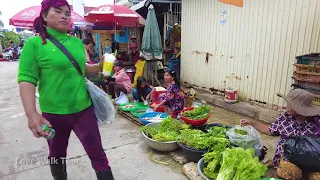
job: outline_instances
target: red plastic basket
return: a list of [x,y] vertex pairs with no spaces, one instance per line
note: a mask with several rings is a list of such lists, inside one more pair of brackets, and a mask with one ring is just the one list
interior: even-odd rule
[[185,111],[189,111],[194,109],[192,106],[191,108],[188,108],[184,109],[181,113],[181,115],[182,121],[183,119],[186,124],[189,124],[193,126],[201,126],[205,124],[206,124],[206,123],[210,117],[210,113],[206,118],[198,120],[196,120],[190,119],[183,116],[183,114]]
[[[152,109],[156,107],[155,106],[161,103],[162,102],[156,101],[155,102],[151,102],[150,105],[150,106]],[[161,106],[158,108],[157,108],[156,112],[164,112],[164,108]]]
[[155,101],[158,101],[159,100],[159,96],[162,94],[168,92],[165,90],[163,91],[155,91],[154,96]]

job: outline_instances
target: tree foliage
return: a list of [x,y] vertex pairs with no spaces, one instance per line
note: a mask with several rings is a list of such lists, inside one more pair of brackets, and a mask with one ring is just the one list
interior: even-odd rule
[[3,43],[6,48],[10,46],[10,42],[11,40],[16,44],[18,44],[20,40],[20,35],[12,31],[7,31],[9,32],[2,32],[2,34],[6,37],[1,38],[1,42]]

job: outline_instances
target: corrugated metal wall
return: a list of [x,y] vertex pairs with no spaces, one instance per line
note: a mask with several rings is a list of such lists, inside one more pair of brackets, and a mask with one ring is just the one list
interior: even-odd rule
[[[182,54],[181,69],[182,81],[189,83],[208,90],[223,91],[225,87],[234,87],[239,89],[240,99],[253,101],[270,108],[276,109],[284,105],[283,99],[277,97],[277,93],[286,94],[290,89],[292,82],[293,65],[295,62],[295,56],[315,52],[320,52],[319,34],[320,30],[320,0],[245,0],[243,8],[233,6],[221,3],[216,0],[182,0]],[[225,24],[221,24],[221,11],[226,9]]]

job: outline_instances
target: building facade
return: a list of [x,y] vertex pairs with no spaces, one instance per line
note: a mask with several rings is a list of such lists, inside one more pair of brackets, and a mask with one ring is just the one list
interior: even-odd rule
[[210,92],[223,94],[224,88],[237,88],[239,91],[239,96],[240,100],[249,101],[274,109],[280,109],[285,106],[283,99],[278,97],[276,93],[286,94],[291,88],[292,82],[293,66],[296,56],[311,53],[320,52],[320,45],[319,41],[320,29],[320,0],[245,0],[242,8],[221,3],[216,0],[182,0],[182,53],[181,68],[182,82],[187,83]]

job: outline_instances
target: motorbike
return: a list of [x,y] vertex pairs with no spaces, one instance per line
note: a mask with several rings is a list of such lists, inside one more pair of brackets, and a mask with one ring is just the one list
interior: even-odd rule
[[5,54],[4,57],[7,58],[7,61],[13,60],[11,61],[17,61],[19,58],[21,52],[22,51],[17,48],[14,48],[10,47],[5,50]]

